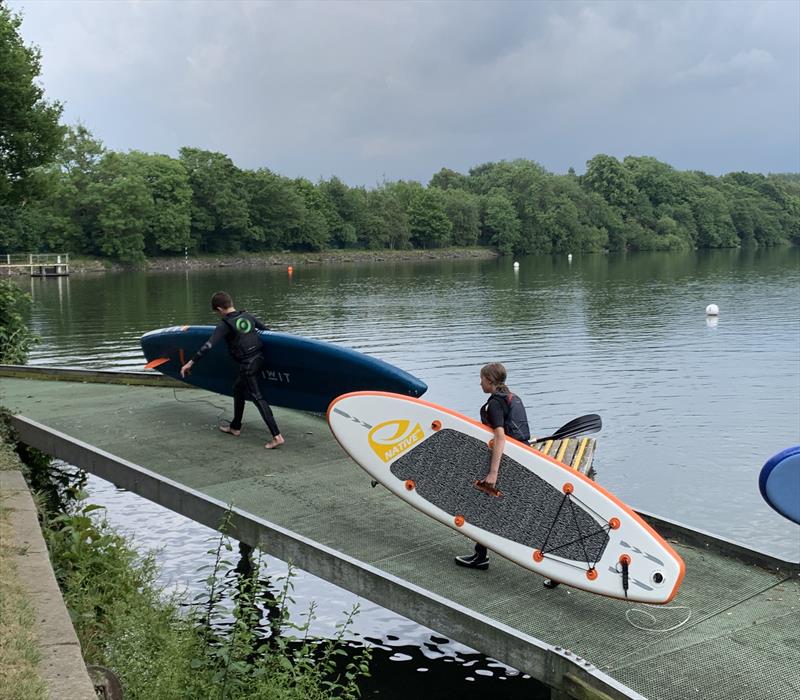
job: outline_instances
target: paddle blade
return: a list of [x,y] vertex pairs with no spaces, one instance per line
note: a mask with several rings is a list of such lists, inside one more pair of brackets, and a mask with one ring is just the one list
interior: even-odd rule
[[165,363],[169,362],[169,358],[157,358],[147,363],[144,368],[147,369],[154,369]]
[[602,422],[601,417],[597,414],[588,414],[572,420],[558,429],[550,436],[543,438],[537,438],[535,442],[540,442],[551,439],[556,440],[586,434],[597,432],[602,429]]

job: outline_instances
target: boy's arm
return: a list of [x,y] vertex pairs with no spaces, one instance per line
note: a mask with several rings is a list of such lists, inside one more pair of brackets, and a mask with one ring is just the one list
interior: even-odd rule
[[220,321],[217,325],[213,333],[210,337],[200,348],[192,358],[186,364],[182,366],[180,371],[182,378],[189,372],[194,364],[198,361],[215,345],[227,335],[228,327],[225,321]]
[[258,319],[254,317],[255,319],[255,326],[257,330],[269,331],[272,329]]

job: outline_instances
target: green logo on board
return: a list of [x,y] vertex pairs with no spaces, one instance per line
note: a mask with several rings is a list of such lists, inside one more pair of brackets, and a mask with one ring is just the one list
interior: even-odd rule
[[236,320],[235,326],[237,330],[242,333],[249,333],[252,329],[252,324],[248,319],[244,318],[240,318]]

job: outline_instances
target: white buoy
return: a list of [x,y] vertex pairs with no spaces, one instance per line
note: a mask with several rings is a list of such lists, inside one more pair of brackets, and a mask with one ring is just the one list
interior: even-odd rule
[[519,269],[519,262],[516,262],[516,260],[513,264],[513,268],[515,269]]
[[567,257],[568,261],[571,262],[573,257],[571,253],[569,253]]
[[705,310],[707,316],[719,316],[719,307],[715,304],[709,304]]

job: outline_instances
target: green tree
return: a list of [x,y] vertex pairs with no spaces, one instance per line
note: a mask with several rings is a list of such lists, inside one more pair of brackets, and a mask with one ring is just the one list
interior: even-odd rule
[[50,249],[65,249],[78,253],[95,253],[92,242],[95,232],[97,211],[89,196],[89,187],[98,177],[99,164],[106,152],[101,141],[95,138],[85,126],[79,124],[68,129],[53,165],[49,170],[53,180],[49,202],[56,220],[51,232]]
[[330,235],[326,213],[330,215],[330,209],[326,212],[326,205],[329,201],[323,195],[310,181],[304,178],[298,178],[293,181],[293,185],[304,204],[304,212],[301,223],[290,243],[290,247],[301,250],[321,250],[327,246]]
[[157,255],[162,253],[181,252],[191,244],[190,227],[190,212],[192,193],[185,168],[181,162],[165,155],[150,154],[134,151],[126,156],[131,173],[143,179],[147,186],[152,203],[151,213],[147,221],[145,236],[145,252],[149,255]]
[[291,181],[265,169],[254,171],[244,171],[242,175],[243,186],[248,205],[250,228],[250,243],[254,250],[275,250],[290,246],[292,241],[297,237],[303,222],[305,211],[304,201]]
[[449,190],[458,189],[465,190],[469,188],[469,179],[464,175],[448,168],[443,168],[433,175],[429,183],[429,187],[435,187],[444,190]]
[[87,199],[96,216],[92,242],[97,252],[125,263],[137,265],[143,263],[145,241],[154,213],[154,203],[147,181],[137,167],[135,159],[128,155],[111,152],[105,155],[98,166],[96,179],[88,186]]
[[442,191],[435,188],[426,190],[421,188],[415,194],[407,210],[411,240],[415,247],[426,248],[432,248],[441,247],[449,244],[452,227],[450,220],[446,214],[444,197]]
[[329,218],[329,226],[331,237],[331,243],[338,248],[344,248],[353,247],[358,241],[358,232],[365,224],[365,218],[367,214],[367,194],[364,188],[350,188],[337,177],[333,177],[328,181],[320,182],[319,189],[331,202],[338,218]]
[[376,249],[384,248],[395,249],[405,249],[411,247],[410,239],[411,235],[409,221],[403,201],[407,192],[406,183],[386,183],[367,194],[368,215],[362,230],[362,240],[367,248]]
[[697,246],[704,248],[720,248],[735,247],[740,244],[726,199],[721,192],[711,186],[704,185],[700,188],[691,204],[697,228]]
[[192,192],[191,215],[191,236],[194,248],[209,252],[237,252],[248,239],[250,226],[248,202],[243,185],[242,171],[235,166],[230,158],[223,154],[194,148],[180,148],[180,159],[186,170]]
[[637,193],[631,173],[616,158],[603,154],[598,154],[587,162],[587,169],[582,181],[584,185],[589,191],[598,193],[611,205],[617,207],[625,212],[629,209],[636,198]]
[[40,73],[41,54],[39,48],[25,46],[19,33],[22,18],[0,3],[0,204],[23,203],[33,194],[36,181],[30,177],[33,170],[50,162],[59,148],[64,131],[58,122],[63,108],[58,102],[46,102],[43,89],[36,81]]
[[489,238],[489,243],[497,248],[501,254],[510,255],[519,247],[520,239],[520,223],[513,205],[506,195],[499,189],[485,197],[484,204],[484,226]]
[[644,194],[654,208],[665,202],[673,203],[685,198],[681,180],[675,170],[669,165],[659,161],[655,158],[646,156],[642,157],[626,156],[623,161],[624,168],[630,173],[633,185],[639,192]]
[[452,227],[452,241],[455,246],[472,246],[477,243],[480,232],[480,202],[477,196],[463,189],[448,189],[443,192],[444,207]]
[[24,292],[12,282],[0,280],[0,363],[15,364],[25,364],[29,350],[36,340],[24,322],[23,313],[30,304],[30,296]]

